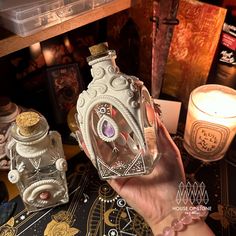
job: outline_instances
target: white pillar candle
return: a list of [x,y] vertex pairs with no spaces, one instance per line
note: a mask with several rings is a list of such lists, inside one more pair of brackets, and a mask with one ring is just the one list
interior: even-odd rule
[[212,161],[221,159],[225,154],[236,133],[236,90],[230,88],[225,86],[214,84],[210,84],[197,87],[190,95],[189,104],[184,136],[184,148],[194,157],[206,161]]

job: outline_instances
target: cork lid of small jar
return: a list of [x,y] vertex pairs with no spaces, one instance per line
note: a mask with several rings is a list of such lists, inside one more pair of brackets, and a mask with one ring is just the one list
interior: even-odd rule
[[37,139],[47,134],[49,128],[48,124],[46,120],[41,114],[34,111],[25,111],[27,112],[23,112],[18,115],[17,115],[15,123],[12,127],[11,132],[12,136],[18,141],[23,142],[32,141]]
[[30,136],[34,133],[38,126],[40,121],[40,115],[35,112],[24,112],[20,114],[16,117],[16,123],[19,129],[20,134],[24,136]]

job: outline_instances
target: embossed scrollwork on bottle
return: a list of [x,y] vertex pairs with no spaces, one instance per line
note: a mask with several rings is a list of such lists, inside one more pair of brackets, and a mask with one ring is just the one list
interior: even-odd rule
[[117,91],[127,89],[129,86],[129,84],[125,77],[124,78],[121,74],[121,76],[115,77],[112,78],[110,82],[111,85],[113,89]]
[[67,164],[64,153],[62,144],[61,135],[55,130],[49,130],[49,126],[45,117],[34,111],[27,111],[19,114],[11,128],[11,135],[15,143],[11,143],[9,151],[11,160],[11,170],[8,175],[9,180],[17,186],[19,192],[27,212],[35,212],[49,207],[53,207],[62,204],[67,203],[69,199],[66,177],[66,168]]
[[97,91],[95,89],[91,88],[90,87],[87,91],[87,94],[89,98],[93,98],[97,96]]
[[133,96],[134,98],[134,92],[130,90],[127,90],[127,95],[132,98]]
[[133,86],[133,87],[130,85],[130,89],[132,87],[132,89],[127,90],[127,94],[129,97],[128,102],[131,106],[133,108],[138,108],[139,104],[137,101],[138,96],[138,92],[136,91],[138,91],[136,87],[137,86]]
[[85,100],[82,96],[82,93],[77,102],[77,106],[81,107],[85,104]]
[[107,85],[100,83],[95,83],[97,84],[92,84],[88,87],[95,90],[100,94],[102,94],[106,93],[107,89],[108,89]]
[[140,80],[139,79],[138,77],[132,75],[128,76],[135,82],[139,81],[139,82],[143,84],[144,83]]
[[77,112],[77,118],[78,122],[82,124],[83,122],[83,117],[81,113],[79,112]]
[[131,91],[136,92],[138,91],[137,86],[136,87],[135,83],[131,83],[130,86]]
[[91,71],[92,74],[95,79],[95,80],[100,79],[105,75],[105,70],[101,67],[95,67],[97,68],[92,68]]
[[115,66],[110,65],[110,66],[107,67],[106,71],[111,74],[114,74],[118,72],[119,70],[119,68]]
[[139,103],[136,101],[131,101],[131,103],[130,103],[133,108],[138,108],[139,107]]

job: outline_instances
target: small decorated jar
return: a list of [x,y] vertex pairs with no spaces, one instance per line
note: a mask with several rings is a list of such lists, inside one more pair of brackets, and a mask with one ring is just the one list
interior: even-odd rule
[[62,204],[68,202],[68,193],[66,177],[67,163],[65,159],[62,144],[61,137],[59,133],[55,131],[48,132],[49,128],[47,121],[43,116],[35,112],[23,112],[16,117],[16,121],[11,128],[11,134],[12,138],[7,147],[8,149],[8,155],[11,160],[11,169],[8,174],[9,181],[17,185],[18,188],[23,201],[28,212],[32,212]]
[[11,124],[15,121],[16,116],[23,110],[15,104],[16,103],[11,102],[9,98],[5,97],[0,97],[0,170],[9,170],[10,166],[10,161],[6,154],[6,145],[7,143],[10,139],[10,128]]
[[88,155],[93,163],[97,168],[101,179],[105,179],[125,177],[149,174],[152,171],[155,161],[160,158],[161,154],[158,149],[157,142],[157,133],[156,118],[152,100],[147,89],[139,79],[133,76],[130,76],[120,72],[115,62],[116,54],[115,50],[109,50],[106,43],[104,43],[90,47],[91,56],[87,58],[89,65],[92,66],[91,71],[93,78],[87,89],[80,94],[77,103],[77,118],[79,128],[77,132],[80,145]]

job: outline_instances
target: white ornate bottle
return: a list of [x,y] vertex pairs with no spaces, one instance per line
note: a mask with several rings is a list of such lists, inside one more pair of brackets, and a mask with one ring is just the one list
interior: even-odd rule
[[67,163],[64,156],[60,134],[55,131],[48,132],[49,128],[47,121],[43,116],[35,112],[23,112],[16,117],[16,122],[12,125],[11,130],[12,139],[8,144],[8,155],[11,160],[11,169],[8,174],[8,177],[11,182],[17,185],[22,199],[28,212],[32,212],[62,204],[68,202],[68,191],[65,171],[67,170]]
[[87,90],[82,92],[79,97],[77,103],[77,118],[79,129],[78,134],[78,138],[80,145],[86,152],[97,169],[101,179],[106,179],[148,174],[152,171],[154,163],[160,156],[156,142],[156,120],[152,100],[147,89],[138,78],[121,73],[115,62],[116,54],[115,50],[108,50],[107,44],[103,43],[90,48],[91,56],[87,58],[88,62],[92,67],[91,72],[93,79],[89,85]]

